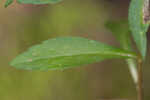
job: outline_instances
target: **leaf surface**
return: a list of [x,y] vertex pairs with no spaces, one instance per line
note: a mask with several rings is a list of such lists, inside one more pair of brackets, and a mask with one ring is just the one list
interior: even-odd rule
[[130,37],[130,33],[129,35],[130,32],[129,30],[128,21],[127,20],[123,20],[115,21],[109,20],[111,21],[107,21],[105,25],[106,25],[106,28],[110,30],[120,44],[120,45],[123,49],[130,50],[132,50],[129,48],[133,47],[131,45]]
[[27,4],[54,4],[60,2],[62,0],[16,0],[20,3]]
[[130,29],[132,33],[134,40],[143,58],[144,59],[146,55],[147,45],[146,33],[148,29],[149,25],[149,21],[147,19],[149,18],[146,18],[148,14],[147,11],[145,13],[144,9],[149,10],[149,7],[146,6],[145,3],[146,5],[148,0],[131,0],[130,6],[129,9],[129,21]]
[[84,38],[76,37],[61,37],[59,38],[51,39],[44,42],[42,44],[36,45],[32,47],[26,52],[20,55],[14,59],[11,63],[11,65],[17,67],[15,68],[34,70],[43,70],[58,69],[62,69],[71,68],[92,63],[101,61],[105,59],[118,58],[136,58],[136,56],[134,53],[116,48],[112,47],[102,43]]
[[[25,4],[34,4],[38,5],[43,4],[53,4],[63,1],[61,0],[17,0],[18,3]],[[7,0],[5,3],[5,7],[8,7],[12,2],[13,4],[13,0]]]

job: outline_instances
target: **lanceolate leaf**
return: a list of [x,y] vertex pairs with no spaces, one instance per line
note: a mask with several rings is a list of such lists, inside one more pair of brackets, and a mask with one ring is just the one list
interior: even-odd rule
[[82,65],[89,64],[96,62],[101,61],[105,59],[118,58],[136,58],[136,56],[135,54],[128,51],[123,50],[112,47],[93,40],[89,40],[85,38],[75,37],[64,37],[60,38],[52,39],[46,41],[39,45],[34,46],[31,48],[26,52],[20,55],[14,59],[11,63],[11,65],[16,67],[16,68],[33,70],[37,69],[38,70],[42,70],[59,69],[63,69],[75,67]]
[[[18,3],[27,4],[54,4],[59,2],[63,0],[17,0]],[[13,1],[14,0],[7,0],[5,4],[5,7],[9,6]]]
[[150,0],[131,0],[131,2],[129,10],[129,23],[132,34],[138,48],[141,53],[141,54],[144,60],[146,54],[147,44],[146,33],[148,29],[149,23],[149,5],[148,1]]
[[52,4],[60,2],[62,0],[16,0],[20,3],[27,4]]

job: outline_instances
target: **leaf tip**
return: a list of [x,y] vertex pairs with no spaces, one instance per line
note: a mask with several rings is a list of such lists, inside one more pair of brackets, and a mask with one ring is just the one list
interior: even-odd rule
[[13,0],[7,0],[4,5],[5,9],[6,8],[11,4],[13,3]]

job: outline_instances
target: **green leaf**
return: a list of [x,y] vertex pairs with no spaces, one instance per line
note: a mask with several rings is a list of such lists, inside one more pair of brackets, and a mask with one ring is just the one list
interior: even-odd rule
[[[149,25],[149,23],[147,19],[149,19],[147,15],[150,15],[147,13],[149,10],[149,7],[147,7],[147,3],[146,1],[149,1],[147,0],[132,0],[130,4],[129,11],[129,21],[130,29],[132,33],[133,37],[140,52],[143,58],[144,59],[146,55],[147,45],[146,33],[148,29]],[[144,9],[148,10],[148,11],[145,12]],[[144,3],[145,1],[146,3]]]
[[54,4],[60,2],[62,0],[16,0],[20,3],[27,4]]
[[90,64],[92,63],[101,61],[105,59],[120,58],[136,58],[136,56],[134,53],[116,48],[101,43],[93,40],[89,40],[85,38],[75,37],[61,37],[59,38],[51,39],[46,41],[39,45],[34,46],[31,48],[26,52],[20,55],[14,59],[11,63],[11,65],[17,67],[15,68],[34,70],[43,70],[58,69],[62,69],[71,68],[82,65]]
[[[128,33],[130,33],[129,29],[128,22],[127,20],[121,20],[119,21],[109,21],[106,23],[106,27],[110,30],[119,42],[121,47],[125,50],[132,51],[133,51],[130,38],[130,34]],[[137,84],[138,80],[137,71],[137,67],[136,60],[134,59],[126,59],[126,61],[129,67],[129,69],[135,84]]]
[[128,23],[128,21],[126,20],[120,20],[118,21],[107,21],[105,25],[107,29],[109,29],[118,41],[119,42],[121,47],[126,50],[129,50],[130,51],[132,47],[131,45],[130,34]]
[[9,6],[9,5],[13,3],[13,0],[8,0],[6,1],[4,7],[5,5],[5,8]]
[[[63,0],[17,0],[18,3],[27,4],[54,4],[59,2]],[[12,0],[7,0],[5,4],[5,7],[7,7],[14,1]]]

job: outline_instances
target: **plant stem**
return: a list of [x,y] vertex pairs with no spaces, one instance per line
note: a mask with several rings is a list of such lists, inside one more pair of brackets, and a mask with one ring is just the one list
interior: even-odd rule
[[143,100],[143,76],[142,65],[142,61],[140,57],[137,62],[138,64],[138,79],[137,90],[138,100]]
[[136,60],[132,59],[127,59],[126,61],[128,65],[130,73],[131,73],[131,76],[136,86],[137,86],[138,81],[138,77],[137,66]]

